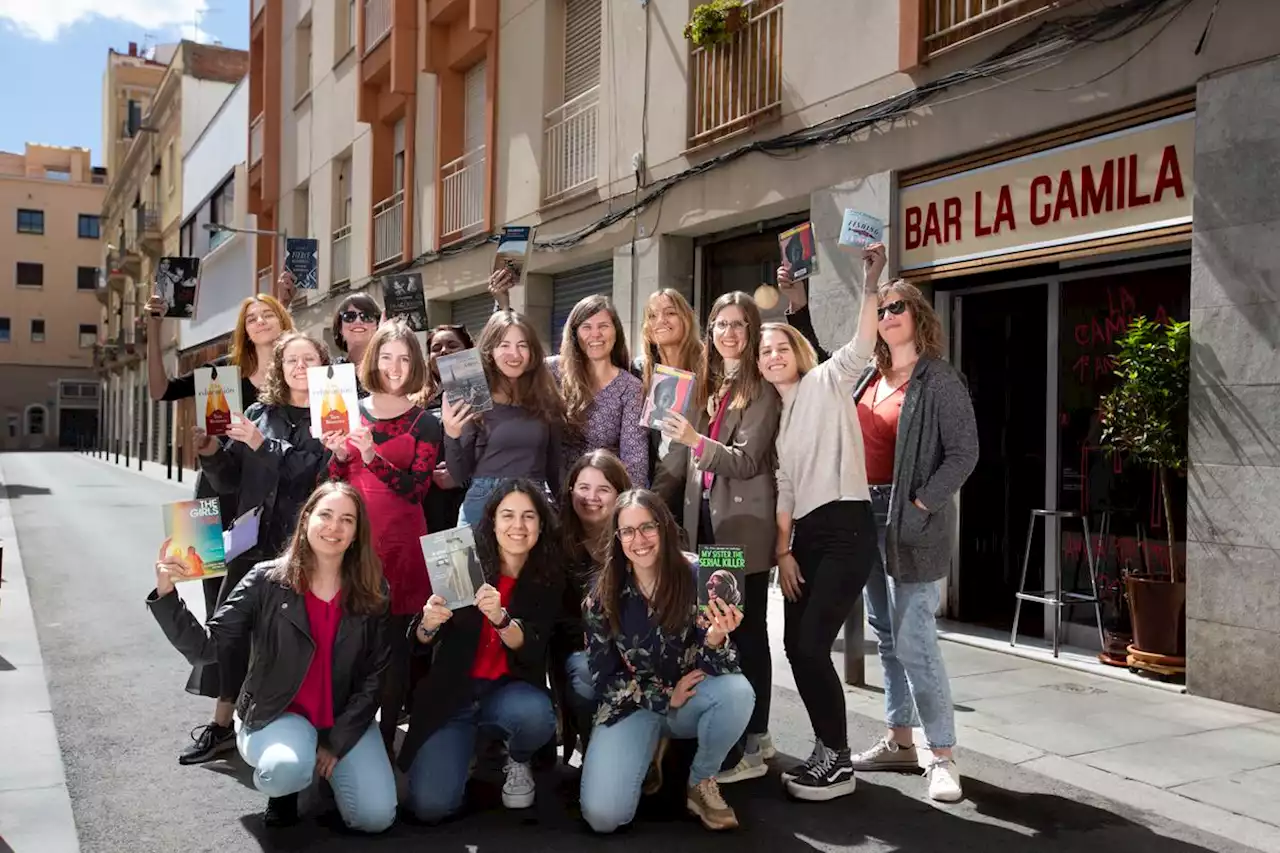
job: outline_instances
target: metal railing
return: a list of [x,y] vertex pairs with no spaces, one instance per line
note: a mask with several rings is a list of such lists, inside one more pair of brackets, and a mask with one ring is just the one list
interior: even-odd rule
[[373,266],[377,267],[392,261],[398,261],[403,255],[403,228],[404,190],[400,190],[375,205],[373,209],[373,226],[374,232],[373,249],[374,253]]
[[249,162],[250,166],[257,164],[263,158],[264,138],[264,123],[265,113],[260,113],[252,122],[250,128],[249,153]]
[[385,38],[392,28],[392,0],[364,0],[364,28],[365,42],[364,51],[366,55],[372,50]]
[[544,200],[555,201],[596,182],[597,167],[599,97],[600,87],[596,85],[546,115],[544,137]]
[[161,231],[160,220],[160,214],[158,206],[145,205],[136,208],[137,224],[138,231],[144,236],[149,233],[157,233]]
[[333,232],[332,239],[331,285],[343,284],[350,281],[350,259],[351,225],[345,225]]
[[746,128],[757,118],[781,105],[782,91],[783,1],[779,0],[748,0],[742,7],[743,25],[727,42],[695,48],[691,56],[692,122],[690,142],[693,147]]
[[1036,14],[1064,5],[1075,0],[925,0],[922,25],[925,56],[953,46],[981,34],[1001,28]]
[[269,266],[261,268],[257,272],[257,293],[262,294],[273,295],[273,267]]
[[446,241],[466,236],[467,232],[484,224],[484,197],[487,180],[486,165],[486,149],[483,145],[444,165],[441,169],[442,217],[441,237]]

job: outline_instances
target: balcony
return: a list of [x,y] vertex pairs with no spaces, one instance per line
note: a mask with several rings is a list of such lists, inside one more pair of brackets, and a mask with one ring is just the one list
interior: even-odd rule
[[351,225],[345,225],[333,232],[332,239],[331,287],[349,283],[350,275]]
[[363,14],[364,18],[364,54],[368,55],[388,34],[391,30],[393,21],[393,5],[392,0],[364,0]]
[[921,53],[918,59],[923,61],[978,37],[1022,22],[1030,18],[1069,4],[1076,0],[921,0],[920,20]]
[[485,145],[479,147],[444,165],[441,169],[441,244],[452,242],[471,236],[483,227],[485,218],[485,192],[487,181],[487,170]]
[[146,205],[135,208],[137,232],[144,250],[157,255],[162,252],[162,232],[158,205]]
[[404,191],[400,190],[377,204],[373,207],[373,227],[374,231],[373,252],[373,267],[377,268],[386,264],[400,261],[403,256],[403,229]]
[[744,25],[727,42],[696,48],[692,51],[690,69],[692,116],[690,147],[695,148],[743,131],[780,114],[782,97],[782,28],[784,3],[780,0],[748,0],[743,6]]
[[264,123],[265,113],[260,113],[251,124],[250,129],[249,152],[249,164],[251,168],[256,165],[262,160],[264,145]]
[[544,201],[550,204],[596,186],[597,164],[599,89],[597,85],[549,113],[544,120]]

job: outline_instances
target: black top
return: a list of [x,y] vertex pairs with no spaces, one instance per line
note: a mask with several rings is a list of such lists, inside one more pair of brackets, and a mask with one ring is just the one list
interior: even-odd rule
[[[194,398],[196,393],[194,371],[169,380],[164,393],[159,401],[176,401]],[[259,400],[259,389],[250,381],[249,377],[241,373],[240,378],[242,406],[246,409]],[[231,366],[228,360],[225,356],[206,364],[202,367],[224,367]]]

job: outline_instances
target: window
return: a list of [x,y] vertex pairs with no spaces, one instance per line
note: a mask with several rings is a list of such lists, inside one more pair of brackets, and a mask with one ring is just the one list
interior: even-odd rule
[[180,254],[184,257],[195,257],[194,240],[196,228],[196,223],[193,219],[182,226],[180,232]]
[[405,127],[404,118],[396,122],[394,129],[393,181],[393,193],[401,192],[404,188],[405,180]]
[[174,145],[171,140],[165,148],[164,170],[166,173],[166,185],[168,193],[172,195],[176,187],[175,174],[176,170],[175,165]]
[[84,239],[93,239],[95,240],[100,238],[100,220],[98,215],[84,214],[80,214],[78,222],[78,237]]
[[130,99],[127,103],[127,117],[124,132],[124,137],[131,139],[136,135],[142,123],[142,106],[140,102]]
[[570,101],[599,84],[601,62],[602,4],[599,0],[566,0],[565,8],[564,103]]
[[295,53],[295,86],[294,95],[295,101],[300,101],[311,91],[312,83],[312,25],[309,13],[306,20],[298,25],[295,31],[294,47]]
[[44,407],[39,405],[33,405],[28,408],[26,413],[27,421],[27,435],[32,436],[43,436],[45,433],[45,420],[46,412]]
[[[78,335],[80,348],[92,348],[97,340],[97,325],[93,324],[79,324],[79,330]],[[78,386],[67,386],[68,393],[74,387],[78,395],[80,390]]]
[[71,176],[69,171],[51,168],[46,168],[44,175],[45,179],[66,182],[70,182]]
[[[235,186],[234,175],[224,182],[211,196],[208,203],[207,216],[210,223],[230,226],[234,225],[235,203]],[[211,250],[230,238],[233,232],[225,230],[209,232],[209,249]]]
[[45,320],[41,319],[32,319],[30,324],[31,336],[31,341],[37,343],[45,341]]
[[34,263],[18,262],[16,265],[16,284],[21,287],[43,287],[43,265],[39,263]]
[[337,172],[338,187],[334,197],[338,207],[336,214],[336,224],[339,228],[352,224],[352,189],[351,185],[352,161],[349,157],[340,161]]
[[11,339],[11,320],[7,317],[0,317],[0,343],[9,343]]
[[96,290],[100,272],[98,268],[86,267],[77,267],[77,291],[91,291]]
[[339,0],[333,6],[335,14],[334,35],[334,64],[338,63],[355,47],[357,35],[356,26],[357,5],[356,0]]
[[41,210],[23,209],[18,209],[17,214],[17,232],[31,234],[44,234],[44,212]]

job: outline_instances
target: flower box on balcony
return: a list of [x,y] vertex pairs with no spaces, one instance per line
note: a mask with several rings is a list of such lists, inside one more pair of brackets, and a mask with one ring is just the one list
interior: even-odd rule
[[727,42],[743,25],[743,15],[742,0],[712,0],[695,8],[689,21],[684,27],[683,36],[696,46],[701,47]]

